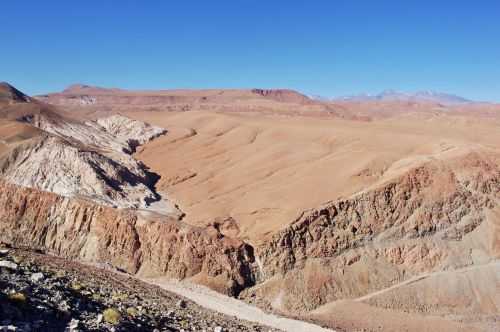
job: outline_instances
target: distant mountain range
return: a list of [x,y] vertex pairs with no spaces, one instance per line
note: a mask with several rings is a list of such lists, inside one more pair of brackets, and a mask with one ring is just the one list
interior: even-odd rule
[[386,90],[376,95],[368,94],[363,94],[331,98],[327,98],[319,96],[313,96],[313,98],[319,100],[342,101],[402,101],[425,102],[431,102],[449,105],[471,103],[472,101],[456,95],[432,91],[421,91],[413,93],[409,93],[392,90]]

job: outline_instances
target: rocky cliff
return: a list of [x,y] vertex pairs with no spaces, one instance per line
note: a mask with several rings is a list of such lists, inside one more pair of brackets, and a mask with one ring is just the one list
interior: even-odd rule
[[489,211],[498,206],[500,195],[500,169],[497,156],[481,152],[473,152],[450,160],[433,161],[412,169],[399,177],[371,188],[350,198],[328,203],[320,208],[305,212],[292,224],[273,236],[269,242],[256,248],[256,256],[260,263],[260,279],[265,282],[243,296],[267,299],[269,305],[277,309],[294,312],[312,309],[324,303],[338,299],[358,297],[373,291],[385,288],[419,273],[466,266],[500,257],[499,235],[486,240],[484,233],[489,231],[498,234],[498,228],[491,226]]
[[[84,121],[49,105],[28,99],[17,98],[13,95],[0,115],[0,138],[2,146],[0,153],[0,241],[13,245],[39,249],[59,256],[82,261],[108,264],[132,274],[151,277],[163,276],[179,279],[189,279],[233,296],[253,284],[253,249],[242,241],[225,237],[214,227],[196,228],[178,221],[180,212],[165,198],[154,190],[158,175],[148,171],[147,167],[133,158],[131,154],[137,146],[166,133],[164,129],[117,115],[92,121]],[[149,209],[150,204],[161,199],[163,209]]]
[[[147,170],[146,166],[134,159],[131,155],[137,146],[166,133],[166,130],[117,115],[95,121],[84,121],[70,117],[38,102],[26,101],[18,101],[14,100],[4,112],[7,124],[22,123],[40,129],[36,134],[25,136],[20,132],[0,133],[0,138],[5,142],[9,152],[5,152],[0,155],[0,175],[5,179],[16,184],[53,192],[70,197],[74,196],[83,197],[110,206],[144,208],[161,198],[155,190],[154,185],[158,177]],[[171,203],[166,212],[177,213],[176,208]],[[5,139],[7,134],[16,139],[9,143]]]
[[144,166],[131,159],[126,162],[113,159],[98,151],[51,135],[44,134],[14,147],[10,153],[0,159],[0,173],[4,179],[16,184],[49,191],[70,197],[75,196],[84,197],[109,206],[130,207],[144,207],[160,198],[153,188],[154,178],[147,171]]
[[47,132],[65,139],[69,141],[76,141],[87,146],[99,148],[105,152],[114,152],[118,154],[131,154],[137,146],[166,133],[165,129],[154,126],[118,115],[100,118],[95,121],[78,121],[74,119],[69,119],[59,116],[48,116],[46,111],[41,114],[27,114],[15,120],[27,123]]
[[13,245],[39,249],[63,257],[89,262],[106,263],[129,273],[150,277],[164,276],[179,279],[189,278],[197,282],[231,295],[236,295],[243,289],[253,284],[252,272],[253,250],[242,241],[225,237],[214,228],[199,229],[165,217],[146,217],[132,210],[122,210],[101,206],[92,202],[60,196],[55,194],[14,185],[2,180],[0,184],[0,229],[0,241]]

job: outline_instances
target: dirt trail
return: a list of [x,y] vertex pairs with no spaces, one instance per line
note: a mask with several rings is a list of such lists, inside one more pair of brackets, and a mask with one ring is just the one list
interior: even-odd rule
[[435,276],[439,275],[443,275],[451,273],[460,273],[482,268],[486,266],[500,266],[500,260],[496,260],[487,264],[475,265],[466,267],[461,269],[445,271],[440,271],[422,274],[414,277],[402,282],[387,288],[377,291],[371,293],[355,299],[352,301],[362,302],[370,299],[374,297],[407,285]]
[[247,304],[241,301],[221,294],[202,286],[189,284],[161,279],[145,279],[146,282],[157,285],[164,289],[187,298],[206,308],[214,310],[227,315],[234,316],[238,318],[286,331],[330,332],[335,330],[323,328],[317,325],[297,320],[281,317],[263,312],[261,309]]

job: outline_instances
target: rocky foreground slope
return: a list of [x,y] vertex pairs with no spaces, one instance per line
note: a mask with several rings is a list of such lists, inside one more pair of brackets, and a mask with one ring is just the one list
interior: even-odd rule
[[205,309],[186,299],[140,281],[132,277],[99,268],[91,267],[30,251],[9,249],[0,249],[0,330],[25,332],[36,331],[213,331],[217,332],[230,331],[275,331],[273,329],[230,317]]

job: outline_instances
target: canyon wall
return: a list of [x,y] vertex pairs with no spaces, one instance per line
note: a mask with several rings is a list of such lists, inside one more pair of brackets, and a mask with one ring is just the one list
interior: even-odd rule
[[164,276],[179,279],[191,278],[195,281],[227,294],[236,295],[244,288],[251,286],[254,281],[252,275],[253,252],[251,247],[239,240],[225,237],[214,228],[202,229],[196,228],[175,220],[157,216],[145,217],[132,210],[116,209],[98,205],[88,201],[60,196],[55,194],[14,185],[2,180],[0,184],[0,240],[11,245],[35,248],[63,257],[96,263],[107,263],[114,267],[130,273],[148,277]]
[[306,211],[289,226],[273,236],[269,242],[256,248],[256,255],[261,267],[259,278],[263,283],[242,295],[247,298],[265,298],[268,306],[277,309],[296,312],[313,309],[322,304],[339,299],[359,297],[371,292],[388,287],[418,274],[445,269],[453,269],[484,262],[500,257],[500,240],[498,220],[490,220],[493,209],[498,207],[500,195],[500,171],[497,156],[481,152],[472,152],[451,160],[433,161],[412,169],[397,178],[375,186],[349,198],[328,203],[317,209]]

